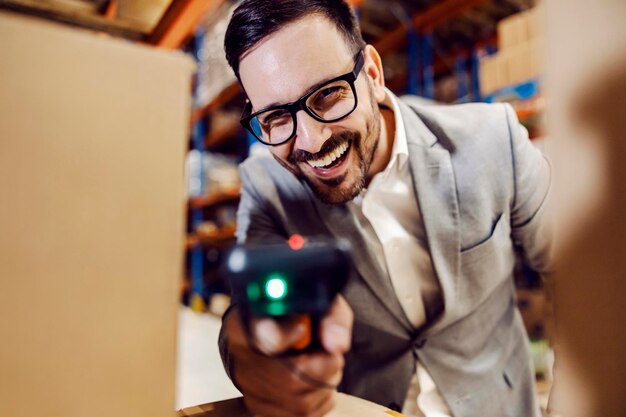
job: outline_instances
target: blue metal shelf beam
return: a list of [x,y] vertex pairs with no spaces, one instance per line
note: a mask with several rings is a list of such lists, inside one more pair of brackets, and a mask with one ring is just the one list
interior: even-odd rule
[[[198,245],[189,252],[190,260],[190,269],[192,293],[190,298],[193,308],[200,300],[204,300],[204,257],[202,247]],[[200,151],[201,155],[204,155],[205,147],[206,125],[206,119],[202,118],[194,123],[192,133],[192,145],[194,150]],[[205,31],[201,28],[195,33],[195,48],[194,52],[197,62],[203,62],[200,57]],[[190,216],[191,227],[194,231],[204,222],[202,209],[191,209]],[[202,157],[199,164],[199,171],[200,191],[205,189],[205,175],[203,159]],[[202,75],[197,75],[198,79],[196,83],[200,83]],[[197,74],[203,74],[202,68],[199,69]]]
[[505,87],[495,92],[484,98],[484,102],[491,103],[496,102],[512,98],[521,100],[525,100],[533,97],[539,93],[540,81],[538,78],[534,78],[525,82],[519,83],[520,84]]
[[412,28],[407,32],[408,40],[408,94],[415,95],[421,95],[422,89],[420,83],[420,56],[419,52],[420,48],[420,37],[416,28]]
[[471,54],[471,82],[472,100],[477,102],[482,100],[480,89],[480,65],[479,67],[480,59],[480,53],[478,49],[474,49]]
[[455,67],[454,71],[457,84],[457,96],[458,102],[467,102],[469,93],[466,57],[461,54],[456,57],[455,62]]
[[433,57],[433,36],[432,32],[427,32],[422,35],[422,51],[421,49],[423,72],[422,71],[423,79],[423,96],[430,99],[434,99],[434,80]]

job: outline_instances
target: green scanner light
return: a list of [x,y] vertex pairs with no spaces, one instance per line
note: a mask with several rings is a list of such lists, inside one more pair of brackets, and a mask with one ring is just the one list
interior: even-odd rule
[[288,290],[287,283],[283,277],[277,275],[273,275],[267,280],[265,287],[265,292],[267,296],[271,299],[276,300],[280,300],[284,298],[287,294]]

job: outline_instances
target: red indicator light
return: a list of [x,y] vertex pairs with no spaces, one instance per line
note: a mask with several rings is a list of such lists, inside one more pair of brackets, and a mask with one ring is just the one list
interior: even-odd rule
[[291,249],[295,251],[299,250],[304,246],[305,240],[301,235],[297,234],[292,234],[288,240],[288,244]]

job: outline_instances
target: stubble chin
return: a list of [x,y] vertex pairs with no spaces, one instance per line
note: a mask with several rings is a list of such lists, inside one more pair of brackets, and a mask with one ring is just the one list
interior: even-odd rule
[[332,181],[335,185],[326,181],[316,184],[308,178],[305,179],[309,185],[319,199],[326,204],[338,205],[343,204],[354,199],[359,194],[363,188],[363,182],[358,178],[350,180],[350,175],[346,174]]
[[298,164],[293,164],[281,159],[273,154],[274,158],[286,169],[308,185],[319,200],[326,204],[341,205],[353,200],[365,188],[367,175],[377,149],[380,135],[380,114],[374,113],[373,122],[367,126],[365,136],[357,133],[352,141],[350,158],[354,158],[354,161],[346,161],[352,163],[346,173],[335,178],[326,180],[305,174]]

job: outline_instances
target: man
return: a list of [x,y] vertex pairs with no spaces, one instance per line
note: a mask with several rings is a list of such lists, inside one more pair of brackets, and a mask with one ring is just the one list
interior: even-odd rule
[[234,306],[225,317],[219,345],[227,371],[244,396],[249,409],[262,416],[321,416],[333,407],[334,388],[415,416],[539,416],[525,331],[515,306],[512,276],[517,249],[536,270],[545,270],[549,242],[542,237],[542,213],[549,182],[549,166],[541,154],[532,147],[509,106],[476,104],[461,106],[409,107],[385,88],[380,56],[371,45],[365,45],[348,5],[338,0],[244,0],[234,13],[225,38],[226,55],[249,100],[242,122],[270,150],[272,156],[251,158],[241,166],[243,189],[238,215],[238,241],[259,243],[287,239],[292,233],[348,239],[352,244],[358,277],[351,279],[319,327],[324,350],[285,360],[272,356],[291,347],[305,331],[298,325],[280,325],[265,319],[252,324],[251,338],[247,337]]

